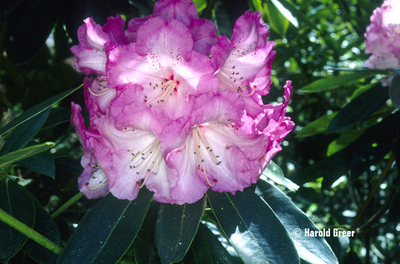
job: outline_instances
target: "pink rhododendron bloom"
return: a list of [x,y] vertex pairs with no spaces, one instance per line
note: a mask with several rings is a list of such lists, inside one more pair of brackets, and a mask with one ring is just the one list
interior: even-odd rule
[[400,0],[385,0],[381,7],[375,9],[370,19],[371,24],[367,29],[365,34],[366,42],[366,47],[365,52],[368,54],[372,54],[370,58],[365,62],[365,66],[369,68],[382,69],[391,69],[400,68]]
[[72,104],[72,115],[71,119],[84,152],[81,162],[84,170],[78,181],[79,189],[89,198],[101,197],[111,192],[116,198],[134,200],[144,186],[154,193],[154,201],[175,204],[193,203],[202,198],[210,187],[213,191],[234,193],[244,189],[257,181],[271,159],[281,148],[279,144],[295,124],[285,115],[292,88],[289,80],[284,87],[284,103],[263,105],[261,97],[269,93],[271,81],[271,64],[276,52],[272,50],[274,43],[266,40],[269,32],[259,12],[247,12],[236,21],[231,40],[224,36],[216,36],[216,26],[210,20],[198,19],[196,5],[191,0],[161,0],[155,3],[153,14],[128,21],[126,30],[121,17],[112,18],[102,27],[88,17],[78,31],[79,44],[71,49],[78,59],[75,68],[93,76],[84,78],[84,93],[90,121],[86,129],[79,105]]

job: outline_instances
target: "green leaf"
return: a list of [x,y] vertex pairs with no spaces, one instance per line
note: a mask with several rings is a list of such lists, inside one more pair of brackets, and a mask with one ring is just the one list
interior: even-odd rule
[[64,249],[57,263],[62,264],[111,263],[115,263],[121,258],[131,245],[137,234],[141,226],[149,206],[153,193],[142,187],[139,193],[138,197],[132,201],[117,199],[110,193],[99,201],[83,218]]
[[307,137],[312,136],[326,132],[332,119],[339,113],[337,112],[333,112],[333,113],[325,115],[315,120],[307,125],[301,129],[299,133],[297,133],[296,137]]
[[209,245],[206,236],[203,232],[204,232],[203,228],[208,229],[207,227],[200,223],[197,233],[193,240],[191,245],[183,261],[183,263],[200,264],[204,263],[213,264],[214,262],[210,246]]
[[225,264],[234,263],[234,261],[229,253],[226,249],[208,227],[204,224],[200,223],[197,233],[187,254],[184,259],[183,263],[197,263],[201,264],[203,263],[212,264],[223,263]]
[[48,131],[52,129],[58,125],[64,123],[68,123],[70,122],[71,114],[71,110],[70,108],[62,107],[59,107],[55,108],[51,108],[51,111],[46,121],[43,125],[40,131],[40,133],[42,133]]
[[[14,181],[7,179],[0,187],[0,208],[10,215],[32,228],[35,223],[35,206],[30,194],[26,190],[26,189]],[[0,262],[6,262],[21,249],[27,240],[27,237],[15,229],[0,221]]]
[[20,149],[26,145],[36,134],[39,131],[43,124],[45,122],[50,111],[49,108],[26,122],[18,126],[9,137],[4,145],[0,151],[0,156],[1,156],[11,151],[14,151]]
[[342,132],[339,138],[336,139],[329,144],[327,152],[327,156],[330,156],[339,151],[345,148],[350,144],[353,142],[364,133],[364,130],[347,130],[343,132]]
[[49,151],[44,151],[46,152],[42,152],[35,155],[19,161],[20,164],[25,167],[31,170],[50,177],[55,178],[55,165],[54,160],[52,156]]
[[349,103],[344,107],[341,110],[333,119],[329,125],[328,132],[332,133],[341,131],[364,119],[374,112],[386,102],[388,98],[388,87],[375,86],[364,92]]
[[36,145],[17,150],[6,154],[6,155],[0,157],[0,168],[2,168],[11,165],[16,162],[44,151],[51,148],[55,146],[55,143],[51,142],[47,142],[45,143]]
[[355,71],[351,73],[332,77],[323,78],[313,82],[312,83],[302,87],[299,91],[306,92],[318,92],[331,89],[334,89],[346,84],[355,82],[361,79],[371,77],[377,74],[384,74],[388,71],[376,70],[358,70],[360,71]]
[[166,263],[177,262],[183,259],[197,231],[200,219],[204,211],[206,202],[206,198],[205,195],[202,199],[192,204],[177,205],[169,204],[161,204],[159,209],[155,232],[155,241],[162,263]]
[[273,30],[282,37],[285,35],[287,30],[289,26],[289,21],[279,10],[274,4],[268,1],[268,2],[264,3],[263,8],[264,6],[264,12],[266,15],[268,19],[268,21],[272,29]]
[[47,109],[56,103],[63,99],[77,90],[82,87],[82,85],[80,86],[72,89],[55,96],[44,101],[31,108],[20,115],[4,126],[0,128],[0,135],[2,135],[10,130],[23,123],[29,120]]
[[278,0],[292,15],[294,17],[300,22],[302,22],[309,26],[311,28],[318,32],[319,32],[319,30],[313,22],[311,22],[305,14],[299,10],[289,2],[285,0]]
[[262,174],[262,177],[265,177],[270,179],[279,184],[283,185],[287,188],[292,191],[296,191],[299,187],[298,185],[289,180],[290,179],[285,178],[284,174],[282,170],[276,163],[271,160],[268,165],[267,167]]
[[219,1],[215,4],[214,10],[215,8],[215,17],[217,29],[218,31],[218,35],[226,35],[226,37],[230,39],[231,38],[233,25],[231,24],[228,12],[226,7],[224,3]]
[[[323,237],[308,237],[304,236],[304,230],[315,231],[320,231],[307,216],[282,192],[276,187],[261,179],[257,183],[256,194],[258,194],[272,209],[286,229],[293,241],[299,255],[303,259],[313,264],[324,263],[329,264],[338,263],[338,261],[332,250]],[[301,235],[297,235],[299,230]]]
[[395,69],[390,72],[392,72],[398,75],[400,75],[400,68],[396,69]]
[[250,188],[246,188],[241,192],[236,192],[235,196],[230,193],[219,193],[211,191],[207,193],[211,207],[225,236],[245,263],[300,263],[298,254],[293,243],[284,227],[267,203],[263,200]]
[[160,204],[160,203],[153,201],[150,206],[144,221],[140,230],[133,243],[133,247],[135,259],[136,264],[157,264],[161,263],[161,261],[156,248],[154,236],[155,236],[155,224],[157,220],[157,216]]
[[[57,227],[54,221],[51,217],[47,212],[36,199],[32,194],[31,197],[35,205],[35,212],[36,220],[33,229],[53,242],[61,247],[61,241],[59,232]],[[58,255],[50,251],[32,240],[28,239],[23,248],[23,249],[29,256],[37,261],[42,264],[50,264],[55,263],[58,258]]]

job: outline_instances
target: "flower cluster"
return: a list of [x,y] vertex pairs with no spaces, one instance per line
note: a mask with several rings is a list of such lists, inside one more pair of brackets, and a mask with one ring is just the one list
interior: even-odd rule
[[279,144],[295,125],[285,114],[292,88],[289,80],[284,87],[284,102],[275,104],[263,104],[261,96],[268,94],[270,87],[271,64],[276,52],[272,51],[274,43],[266,40],[269,30],[262,20],[260,12],[247,12],[236,21],[231,40],[224,36],[216,36],[216,25],[207,19],[198,19],[196,6],[191,0],[161,0],[155,3],[153,15],[131,19],[124,31],[125,22],[120,16],[110,17],[104,27],[97,24],[89,17],[78,31],[79,45],[72,47],[71,51],[77,58],[75,68],[91,76],[84,79],[84,93],[90,120],[89,128],[85,128],[80,106],[73,103],[71,120],[84,151],[81,162],[84,170],[78,181],[79,189],[89,198],[99,198],[111,192],[116,198],[134,200],[144,185],[154,193],[154,200],[166,203],[193,203],[202,198],[208,189],[220,192],[236,192],[256,182],[272,157],[281,149]]
[[367,29],[365,34],[366,42],[366,47],[365,52],[368,54],[372,54],[369,59],[364,63],[365,67],[379,69],[391,69],[400,68],[400,0],[385,0],[380,8],[375,9],[370,19],[371,24]]

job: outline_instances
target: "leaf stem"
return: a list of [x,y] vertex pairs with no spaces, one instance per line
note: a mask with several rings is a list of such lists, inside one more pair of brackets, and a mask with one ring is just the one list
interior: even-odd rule
[[83,194],[80,192],[79,192],[71,198],[54,212],[54,213],[51,214],[51,216],[53,219],[60,215],[63,212],[67,209],[74,204],[83,197]]
[[356,216],[354,222],[352,226],[352,230],[356,230],[358,224],[361,218],[369,204],[372,200],[375,194],[378,190],[380,186],[380,185],[385,178],[395,159],[395,154],[393,151],[386,165],[377,181],[375,183],[367,199],[364,203],[362,207]]
[[26,236],[57,255],[60,255],[63,249],[62,247],[56,244],[36,231],[29,227],[0,208],[0,220],[12,227]]

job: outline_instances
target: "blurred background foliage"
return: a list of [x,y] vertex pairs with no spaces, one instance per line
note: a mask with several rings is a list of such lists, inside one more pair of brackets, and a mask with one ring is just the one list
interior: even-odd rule
[[[289,115],[296,124],[294,131],[288,135],[282,144],[283,150],[273,159],[283,170],[286,177],[301,187],[295,192],[286,192],[293,200],[314,222],[320,228],[333,227],[357,231],[354,238],[326,238],[342,263],[400,263],[399,181],[397,164],[400,160],[399,126],[400,114],[388,98],[388,87],[382,87],[378,79],[386,75],[388,71],[365,70],[362,63],[370,56],[365,54],[364,34],[373,10],[381,5],[382,1],[352,0],[318,0],[195,0],[200,17],[211,19],[217,24],[219,34],[225,34],[230,37],[235,20],[248,9],[261,11],[270,31],[268,39],[276,42],[276,54],[272,68],[273,84],[269,95],[264,98],[265,103],[282,100],[283,86],[286,80],[292,80],[294,89],[289,107]],[[98,24],[104,24],[110,15],[122,14],[127,21],[134,17],[146,15],[152,12],[154,1],[136,0],[31,0],[0,1],[0,110],[3,114],[2,125],[46,99],[81,85],[84,75],[72,68],[73,58],[69,48],[78,43],[76,33],[84,18],[92,16]],[[69,122],[71,101],[84,105],[82,91],[78,91],[59,102],[51,110],[45,124],[28,144],[52,141],[57,143],[43,159],[54,165],[49,168],[33,168],[26,160],[11,168],[8,174],[18,177],[48,212],[52,212],[77,192],[76,180],[82,170],[79,163],[81,147]],[[71,231],[90,207],[98,201],[83,199],[56,221],[61,234],[61,241],[67,241]]]

